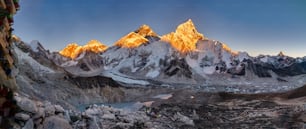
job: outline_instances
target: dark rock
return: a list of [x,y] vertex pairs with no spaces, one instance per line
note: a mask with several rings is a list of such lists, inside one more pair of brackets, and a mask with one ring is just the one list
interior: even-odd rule
[[98,76],[93,76],[95,77],[69,77],[68,80],[72,83],[83,89],[90,89],[96,87],[103,87],[107,86],[116,87],[122,86],[121,85],[112,79],[113,78]]
[[166,75],[171,76],[175,75],[180,76],[184,76],[188,78],[191,78],[192,76],[191,68],[190,67],[185,60],[185,59],[181,58],[183,59],[177,59],[171,60],[169,64],[166,64],[165,70],[164,71]]

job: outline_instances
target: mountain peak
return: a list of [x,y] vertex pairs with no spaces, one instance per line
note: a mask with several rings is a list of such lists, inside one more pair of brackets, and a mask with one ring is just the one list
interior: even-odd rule
[[193,51],[196,49],[196,44],[198,40],[206,39],[205,38],[203,35],[203,34],[197,32],[196,28],[191,19],[188,19],[187,21],[183,23],[178,26],[175,32],[172,32],[161,37],[162,42],[163,41],[170,42],[171,45],[176,49],[182,53]]
[[140,25],[139,29],[138,29],[135,31],[134,32],[144,37],[150,36],[157,37],[158,35],[151,29],[152,28],[145,24],[141,26]]
[[90,40],[87,44],[83,46],[79,46],[78,44],[74,43],[68,44],[64,49],[59,52],[62,55],[66,57],[72,58],[73,59],[80,55],[82,52],[86,51],[90,51],[96,53],[102,52],[106,50],[107,48],[108,47],[97,40]]
[[[115,45],[118,46],[126,48],[135,48],[143,44],[144,43],[148,42],[149,40],[147,39],[142,35],[138,33],[132,32],[130,32],[130,33],[126,35],[116,42]],[[144,31],[140,31],[142,32]],[[145,33],[141,33],[143,34]]]
[[120,39],[115,43],[115,46],[118,46],[126,48],[134,48],[138,47],[144,43],[148,42],[150,41],[146,38],[149,36],[154,37],[158,37],[158,36],[149,26],[144,24],[145,25],[140,26],[138,29],[133,32],[131,32]]
[[282,51],[280,51],[278,55],[278,56],[283,57],[285,56],[284,52]]

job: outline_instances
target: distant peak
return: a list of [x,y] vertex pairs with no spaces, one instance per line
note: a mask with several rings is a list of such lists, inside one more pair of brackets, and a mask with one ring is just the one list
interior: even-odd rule
[[59,52],[62,55],[66,57],[72,58],[73,59],[79,56],[82,52],[89,51],[96,53],[99,53],[105,51],[107,48],[108,47],[97,40],[90,40],[87,44],[83,46],[79,46],[78,44],[74,43],[68,44],[64,49]]
[[140,26],[138,29],[133,32],[131,32],[120,39],[115,43],[115,46],[117,46],[125,48],[134,48],[138,47],[143,44],[148,42],[150,41],[146,38],[149,36],[154,37],[158,37],[158,36],[149,26],[144,24],[145,25]]
[[116,42],[115,45],[118,46],[125,48],[134,48],[138,47],[144,43],[148,42],[149,40],[145,38],[145,37],[140,34],[134,32],[130,32],[130,33],[126,35]]
[[134,32],[144,37],[150,36],[157,37],[158,35],[151,29],[152,28],[147,25],[145,24],[141,26],[135,31]]
[[282,51],[280,51],[278,55],[278,56],[283,57],[285,56],[284,52]]
[[188,19],[187,21],[183,23],[178,26],[175,32],[172,32],[161,37],[162,42],[163,41],[170,42],[171,45],[176,49],[182,53],[184,53],[196,50],[196,42],[197,44],[198,40],[202,40],[206,38],[201,33],[197,32],[196,28],[191,19]]

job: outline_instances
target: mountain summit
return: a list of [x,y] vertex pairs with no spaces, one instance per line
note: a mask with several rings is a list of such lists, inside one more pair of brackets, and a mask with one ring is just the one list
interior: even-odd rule
[[182,53],[184,53],[196,50],[196,44],[198,40],[202,40],[206,38],[203,35],[203,34],[197,32],[196,28],[191,19],[189,19],[184,23],[180,24],[177,28],[175,32],[172,32],[161,37],[161,40],[167,42],[168,42],[176,49]]
[[120,39],[115,43],[115,46],[117,46],[125,48],[135,48],[143,44],[144,43],[149,42],[149,39],[146,38],[151,37],[158,37],[156,33],[147,25],[143,25],[138,28],[138,29],[133,32],[131,32]]
[[74,43],[68,44],[64,49],[59,52],[62,55],[66,57],[72,58],[73,59],[79,56],[82,52],[89,51],[96,53],[99,53],[105,51],[107,48],[107,46],[96,40],[92,40],[87,43],[87,44],[83,46],[79,46],[78,44]]
[[144,37],[150,36],[154,37],[158,37],[158,36],[149,26],[144,24],[145,25],[140,26],[139,29],[138,29],[135,31],[134,32]]

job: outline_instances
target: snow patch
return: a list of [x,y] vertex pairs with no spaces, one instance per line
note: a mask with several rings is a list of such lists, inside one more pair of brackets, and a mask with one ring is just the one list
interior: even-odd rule
[[166,100],[172,97],[174,95],[170,94],[162,94],[158,95],[151,98],[156,98]]
[[158,70],[153,70],[155,71],[149,71],[146,75],[146,77],[154,78],[158,76],[160,73]]
[[105,76],[110,77],[114,80],[120,82],[128,84],[132,84],[145,85],[149,85],[150,83],[146,81],[140,80],[136,80],[125,76],[121,76],[115,73],[111,72],[103,72],[102,75]]
[[78,61],[77,61],[72,60],[68,61],[60,65],[61,67],[65,67],[74,66],[78,64]]

